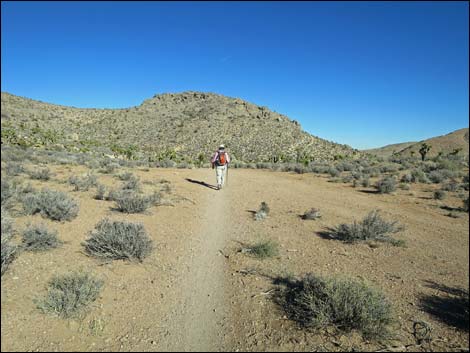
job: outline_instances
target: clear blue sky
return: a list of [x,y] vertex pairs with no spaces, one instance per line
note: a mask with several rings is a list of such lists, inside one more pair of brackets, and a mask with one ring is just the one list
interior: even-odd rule
[[468,126],[469,110],[469,2],[119,2],[24,2],[2,1],[1,50],[1,91],[53,103],[78,107],[117,108],[134,106],[157,93],[178,92],[189,90],[213,92],[244,99],[269,108],[299,121],[305,130],[317,136],[362,149],[394,143],[424,139]]

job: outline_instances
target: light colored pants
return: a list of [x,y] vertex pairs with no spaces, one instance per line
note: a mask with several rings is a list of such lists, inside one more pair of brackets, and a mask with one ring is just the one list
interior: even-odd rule
[[224,166],[216,166],[215,168],[216,170],[217,186],[220,187],[224,186],[225,182],[226,175],[227,171],[227,167],[226,165]]

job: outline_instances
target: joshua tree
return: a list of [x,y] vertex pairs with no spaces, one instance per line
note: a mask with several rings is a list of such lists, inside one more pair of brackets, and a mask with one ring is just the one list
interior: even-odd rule
[[426,154],[428,153],[431,148],[431,146],[426,144],[427,143],[423,143],[421,146],[421,149],[420,147],[419,152],[422,158],[422,161],[426,160],[425,159]]

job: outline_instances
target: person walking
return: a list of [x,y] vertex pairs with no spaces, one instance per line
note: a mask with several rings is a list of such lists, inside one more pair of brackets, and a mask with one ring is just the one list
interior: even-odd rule
[[220,190],[224,186],[226,178],[228,166],[230,162],[230,158],[229,154],[225,151],[225,147],[222,143],[214,154],[211,160],[212,168],[216,168],[217,189]]

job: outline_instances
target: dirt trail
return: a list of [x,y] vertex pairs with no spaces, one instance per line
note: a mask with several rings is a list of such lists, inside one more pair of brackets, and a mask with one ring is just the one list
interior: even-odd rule
[[[168,322],[168,327],[165,339],[160,344],[161,350],[176,351],[219,351],[224,350],[224,327],[229,314],[226,310],[225,299],[225,269],[226,265],[222,250],[226,244],[227,228],[228,219],[225,206],[229,197],[228,190],[218,191],[205,190],[204,200],[200,205],[201,210],[199,222],[199,229],[195,230],[194,236],[190,240],[189,248],[182,266],[184,273],[178,287],[173,290],[174,294],[180,298],[177,303]],[[202,186],[194,186],[199,189]]]

